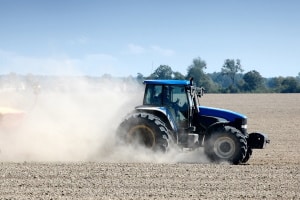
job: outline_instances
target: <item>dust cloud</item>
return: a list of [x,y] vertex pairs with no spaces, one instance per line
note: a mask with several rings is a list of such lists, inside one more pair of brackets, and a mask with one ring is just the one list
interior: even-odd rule
[[194,152],[182,152],[175,148],[166,153],[154,153],[147,149],[140,147],[136,148],[116,145],[115,131],[124,116],[142,102],[144,86],[134,81],[104,79],[100,81],[91,81],[80,77],[55,80],[49,83],[44,83],[36,94],[32,91],[25,90],[1,91],[0,96],[0,107],[4,105],[24,110],[24,116],[17,125],[12,128],[0,130],[0,161],[19,162],[27,161],[40,162],[84,162],[88,161],[111,162],[154,162],[165,163],[188,162],[207,162],[201,149]]

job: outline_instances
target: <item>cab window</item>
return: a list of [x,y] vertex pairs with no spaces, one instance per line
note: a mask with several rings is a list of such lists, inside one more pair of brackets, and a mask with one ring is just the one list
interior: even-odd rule
[[144,105],[154,105],[161,106],[162,104],[162,85],[147,85],[144,98]]

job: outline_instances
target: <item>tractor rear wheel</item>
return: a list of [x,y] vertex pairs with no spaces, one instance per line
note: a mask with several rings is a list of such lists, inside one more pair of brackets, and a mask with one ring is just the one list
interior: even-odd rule
[[210,135],[205,141],[204,149],[206,154],[210,160],[211,159],[214,162],[228,162],[232,164],[241,164],[244,159],[246,155],[247,149],[247,143],[246,138],[242,135],[240,131],[233,127],[229,126],[220,126],[222,127],[218,127],[212,131]]
[[141,145],[147,148],[149,148],[155,151],[166,151],[168,146],[168,138],[169,140],[168,130],[164,123],[156,116],[152,114],[141,112],[143,113],[134,113],[129,115],[120,125],[117,131],[117,137],[120,137],[121,141],[131,145]]

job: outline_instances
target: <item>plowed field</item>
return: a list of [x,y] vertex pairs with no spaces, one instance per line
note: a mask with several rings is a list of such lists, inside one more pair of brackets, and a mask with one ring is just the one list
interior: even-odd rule
[[[207,94],[201,99],[202,105],[225,108],[243,113],[248,117],[248,132],[260,131],[267,133],[271,142],[264,150],[254,150],[252,157],[246,165],[211,164],[204,160],[190,159],[180,159],[170,161],[162,159],[145,160],[112,159],[115,155],[108,159],[85,160],[73,162],[55,161],[48,162],[42,161],[7,161],[0,158],[0,199],[300,199],[300,134],[299,130],[300,120],[300,94]],[[132,152],[132,157],[136,156]]]

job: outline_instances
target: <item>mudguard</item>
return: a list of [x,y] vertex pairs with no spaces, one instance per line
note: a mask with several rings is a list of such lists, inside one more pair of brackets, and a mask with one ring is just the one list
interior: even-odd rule
[[169,110],[164,107],[160,107],[146,106],[138,106],[134,109],[141,111],[150,112],[158,112],[165,116],[168,120],[168,122],[170,125],[173,131],[174,130],[176,132],[178,131],[178,127],[176,125],[174,118],[173,119],[172,115]]

